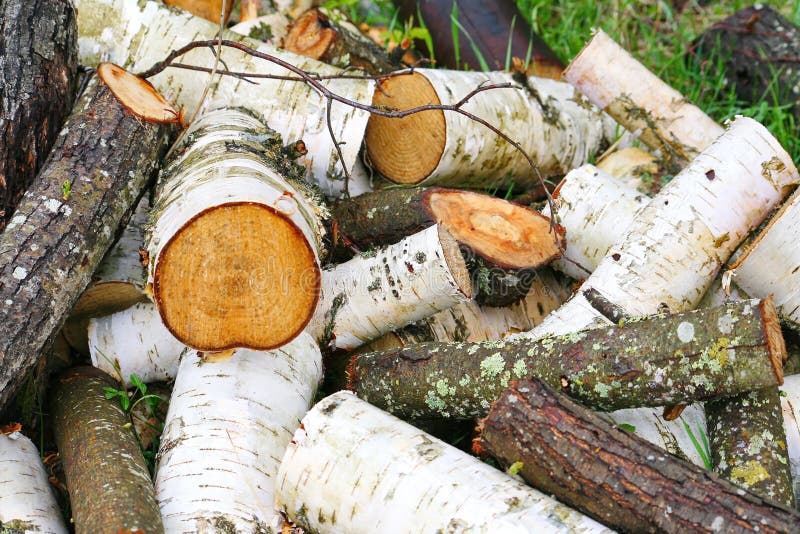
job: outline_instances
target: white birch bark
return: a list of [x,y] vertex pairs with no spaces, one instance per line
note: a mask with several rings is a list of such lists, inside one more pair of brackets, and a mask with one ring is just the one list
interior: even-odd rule
[[787,442],[786,443],[795,496],[800,496],[800,375],[791,375],[784,377],[784,384],[778,388],[781,392],[781,407],[783,416]]
[[152,302],[137,304],[126,310],[105,317],[91,319],[88,327],[89,347],[92,364],[110,375],[118,378],[127,387],[131,386],[130,378],[133,373],[145,383],[164,381],[171,381],[176,376],[181,355],[189,349],[169,332],[163,324],[157,309]]
[[618,149],[606,155],[596,163],[597,168],[618,179],[626,185],[652,195],[647,183],[648,176],[652,180],[655,175],[659,174],[660,169],[657,158],[648,152],[638,147],[628,146]]
[[434,225],[395,244],[359,256],[323,271],[320,300],[315,313],[307,329],[316,339],[333,347],[343,349],[353,349],[388,332],[448,308],[471,297],[471,287],[467,270],[456,242],[441,225]]
[[[133,72],[143,71],[165,58],[170,52],[196,40],[214,39],[218,33],[218,26],[190,14],[172,9],[153,1],[103,0],[75,0],[78,12],[79,58],[81,64],[95,66],[102,61],[113,62]],[[241,106],[268,117],[272,128],[281,134],[286,144],[303,138],[310,151],[305,160],[310,173],[328,195],[339,196],[343,186],[343,174],[337,153],[326,124],[326,101],[313,90],[299,82],[282,80],[258,79],[256,84],[232,77],[217,76],[211,84],[212,92],[205,102],[209,109],[222,106]],[[183,108],[188,117],[194,112],[209,81],[208,75],[181,69],[170,68],[149,80],[168,101]],[[360,147],[369,113],[339,103],[332,103],[331,126],[343,153],[343,160],[348,169],[352,168]],[[339,69],[225,31],[222,38],[241,41],[262,52],[276,56],[306,71],[326,75],[340,73]],[[236,50],[224,49],[221,58],[230,71],[287,76],[288,71],[270,62],[254,58]],[[370,80],[347,79],[323,81],[327,87],[341,96],[366,104],[371,102],[374,85]],[[180,62],[211,68],[214,63],[214,54],[207,49],[197,49],[182,57]]]
[[282,521],[273,506],[274,482],[280,460],[303,416],[313,401],[317,386],[323,375],[320,350],[310,335],[302,334],[291,343],[277,350],[266,352],[239,349],[227,361],[200,364],[195,352],[189,352],[182,358],[170,403],[161,443],[155,486],[166,532],[279,532]]
[[597,107],[606,111],[624,127],[635,134],[652,150],[661,151],[661,155],[671,159],[676,156],[685,163],[694,158],[723,133],[723,129],[702,111],[650,71],[601,30],[597,30],[593,37],[580,53],[573,60],[564,72],[565,79],[576,87]]
[[600,524],[449,445],[359,399],[350,392],[339,392],[319,402],[304,418],[285,454],[276,479],[276,503],[292,520],[315,532],[384,533],[463,532],[611,532]]
[[230,31],[249,38],[278,46],[286,35],[290,24],[290,21],[286,15],[280,12],[273,12],[242,22],[237,23],[229,28]]
[[13,432],[6,434],[0,433],[0,531],[7,529],[17,532],[44,532],[58,534],[64,534],[68,532],[50,485],[46,471],[36,447],[29,439],[19,432]]

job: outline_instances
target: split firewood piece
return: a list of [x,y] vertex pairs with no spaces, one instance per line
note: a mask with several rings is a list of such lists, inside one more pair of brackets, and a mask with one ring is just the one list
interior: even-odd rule
[[19,432],[19,425],[12,424],[5,427],[0,427],[0,480],[0,532],[46,532],[56,534],[66,534],[68,531],[55,498],[38,450],[31,440]]
[[[479,70],[517,68],[532,75],[560,80],[564,64],[540,37],[536,35],[515,3],[508,0],[467,0],[434,2],[411,0],[396,0],[401,19],[406,20],[413,18],[417,25],[424,24],[431,38],[434,50],[422,49],[440,67],[458,70]],[[453,37],[455,29],[452,24],[456,24],[459,37],[454,43]],[[506,65],[509,57],[516,60],[513,65]]]
[[541,380],[516,381],[502,395],[481,425],[481,435],[476,444],[477,449],[495,456],[505,466],[516,465],[523,478],[532,485],[611,527],[626,532],[763,532],[777,533],[796,531],[800,514],[743,490],[714,474],[669,455],[649,443],[611,425],[596,414],[550,388]]
[[780,388],[780,400],[786,435],[787,450],[796,504],[800,493],[800,375],[796,374],[785,377],[784,383]]
[[320,301],[307,330],[326,347],[345,349],[355,348],[390,331],[441,311],[471,298],[472,290],[468,272],[457,243],[442,225],[434,225],[393,245],[362,254],[347,262],[323,270]]
[[391,532],[531,532],[537,529],[543,532],[610,532],[602,526],[467,454],[345,392],[339,392],[320,401],[306,414],[285,453],[276,480],[276,504],[291,520],[310,531],[322,532],[334,524],[337,531],[357,533]]
[[565,79],[572,84],[596,106],[604,110],[629,131],[638,133],[640,138],[650,149],[658,152],[675,169],[681,168],[709,146],[724,130],[701,110],[687,101],[685,97],[661,80],[602,31],[598,30],[581,52],[573,60],[564,72]]
[[611,248],[595,270],[572,299],[525,336],[534,337],[555,333],[559,334],[577,331],[591,324],[617,322],[607,318],[610,308],[617,308],[622,315],[634,317],[656,313],[664,310],[681,311],[692,308],[699,302],[720,268],[739,244],[784,197],[800,177],[790,157],[770,133],[756,121],[742,117],[736,119],[725,133],[686,167],[640,211],[621,239]]
[[291,343],[271,352],[258,352],[245,349],[238,350],[225,362],[203,363],[194,352],[188,352],[182,357],[162,437],[156,480],[156,492],[166,531],[171,532],[280,532],[281,517],[273,507],[273,490],[280,460],[303,416],[313,402],[317,386],[322,377],[322,360],[319,348],[310,335],[303,333]]
[[750,300],[721,307],[669,315],[660,315],[624,324],[532,340],[514,336],[498,342],[464,343],[425,343],[396,350],[353,356],[348,369],[348,388],[375,405],[406,419],[467,418],[482,416],[512,378],[539,377],[590,407],[605,411],[636,407],[672,405],[731,395],[781,383],[785,346],[773,303],[768,299],[762,301]]
[[[212,89],[204,101],[208,108],[243,106],[270,120],[270,126],[280,133],[287,143],[302,139],[309,150],[301,161],[326,194],[337,197],[345,188],[341,159],[348,169],[352,168],[360,150],[368,113],[338,102],[332,103],[330,127],[342,152],[340,158],[328,127],[325,100],[317,92],[301,82],[260,78],[257,84],[232,76],[210,79],[191,70],[171,68],[148,79],[151,83],[188,116],[193,116],[210,81]],[[131,2],[127,0],[75,0],[78,11],[79,59],[82,64],[93,66],[104,60],[125,66],[131,72],[140,72],[163,60],[169,53],[193,40],[215,39],[219,32],[219,25],[151,1]],[[292,73],[275,64],[224,46],[218,67],[230,71],[285,76]],[[251,40],[226,30],[222,37],[242,42],[309,72],[325,76],[339,74],[341,70],[310,59],[297,56],[270,45]],[[325,80],[325,86],[340,96],[366,104],[370,103],[375,84],[369,79]],[[183,55],[179,62],[211,69],[215,64],[215,48],[203,47]]]
[[226,24],[233,8],[234,0],[163,0],[165,4],[181,8],[197,16],[212,22],[219,24],[221,19],[225,25]]
[[368,158],[376,170],[394,183],[481,188],[509,186],[512,182],[524,190],[540,186],[539,174],[545,177],[564,174],[569,170],[583,164],[614,140],[615,122],[592,106],[570,85],[552,80],[528,77],[520,88],[513,74],[499,72],[474,72],[416,69],[413,74],[398,75],[381,81],[382,90],[374,93],[373,104],[402,110],[430,104],[453,105],[480,86],[488,84],[513,84],[512,88],[493,89],[476,94],[461,108],[493,125],[519,143],[537,165],[539,173],[530,166],[524,155],[485,126],[455,111],[430,110],[400,119],[372,115],[367,126],[365,140]]
[[43,165],[62,125],[70,111],[74,96],[77,66],[77,35],[75,9],[71,3],[60,0],[8,0],[0,3],[0,50],[2,50],[3,66],[0,70],[0,92],[3,102],[0,117],[0,232],[11,217],[18,202]]
[[289,158],[279,137],[257,117],[240,109],[220,109],[208,112],[191,125],[184,146],[166,166],[159,180],[152,215],[153,224],[146,245],[149,260],[148,285],[167,329],[184,344],[202,351],[219,351],[241,346],[264,350],[286,344],[304,329],[316,308],[320,284],[319,257],[325,255],[323,222],[328,210],[302,179],[304,170]]
[[139,447],[130,428],[130,416],[121,409],[118,399],[107,399],[105,388],[120,386],[115,380],[95,367],[75,367],[59,378],[51,400],[50,412],[53,416],[55,437],[65,472],[76,533],[119,532],[143,531],[149,533],[163,533],[164,529],[147,467]]
[[5,231],[0,236],[0,304],[0,410],[4,407],[20,386],[25,376],[60,327],[112,243],[118,227],[126,221],[146,186],[151,180],[170,141],[171,128],[161,125],[147,124],[130,114],[117,100],[104,84],[93,77],[62,131],[48,161],[23,199]]
[[316,7],[304,12],[294,20],[283,42],[283,49],[342,68],[348,67],[362,69],[371,74],[387,73],[398,69],[399,65],[390,61],[389,54],[365,35],[340,12]]
[[717,473],[741,487],[792,509],[795,505],[790,467],[788,460],[786,438],[778,388],[772,387],[753,391],[722,399],[715,399],[707,402],[705,407],[708,420],[708,434],[712,463]]
[[127,386],[131,386],[130,377],[135,374],[144,383],[173,380],[176,376],[181,355],[189,349],[169,332],[163,324],[157,309],[152,302],[137,304],[128,309],[104,317],[91,319],[88,324],[88,341],[92,364],[120,381]]

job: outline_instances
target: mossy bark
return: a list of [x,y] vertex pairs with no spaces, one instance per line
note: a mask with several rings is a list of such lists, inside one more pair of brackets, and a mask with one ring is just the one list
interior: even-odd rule
[[55,335],[112,243],[117,229],[126,222],[142,192],[150,181],[170,140],[171,128],[144,123],[126,111],[102,83],[93,80],[62,130],[47,162],[22,200],[0,239],[0,411],[5,406],[21,385],[25,375]]
[[51,411],[54,421],[54,433],[66,476],[76,534],[106,532],[113,533],[139,531],[155,534],[164,531],[153,487],[146,464],[130,427],[130,417],[120,407],[118,399],[106,399],[104,387],[120,387],[110,376],[92,367],[79,367],[68,371],[59,378],[51,403]]
[[348,369],[348,387],[366,400],[402,418],[469,418],[485,415],[490,406],[512,379],[536,376],[592,408],[607,411],[634,407],[672,405],[734,394],[779,384],[782,379],[781,364],[785,348],[772,302],[751,300],[715,308],[672,315],[661,315],[624,324],[532,340],[520,338],[478,343],[425,343],[400,349],[353,356]]
[[547,386],[543,381],[533,379],[512,383],[495,404],[484,421],[476,448],[494,456],[505,466],[517,463],[520,475],[530,484],[611,527],[624,532],[797,532],[800,514],[743,490],[714,474],[668,454],[651,444],[619,428]]

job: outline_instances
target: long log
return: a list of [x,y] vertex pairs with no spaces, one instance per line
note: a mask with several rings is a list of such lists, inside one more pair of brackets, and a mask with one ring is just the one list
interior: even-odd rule
[[66,476],[76,533],[119,532],[143,531],[149,533],[163,533],[164,529],[147,467],[138,444],[130,428],[130,416],[121,409],[117,398],[106,399],[105,387],[118,387],[118,383],[109,376],[93,367],[77,367],[60,376],[50,402],[50,411],[54,420],[54,433]]
[[743,490],[710,472],[668,455],[653,445],[611,425],[600,417],[537,380],[514,382],[494,405],[488,416],[482,423],[478,448],[491,454],[507,466],[517,462],[519,472],[528,483],[614,528],[624,532],[797,532],[800,514]]
[[44,163],[60,129],[71,109],[75,87],[77,66],[77,31],[74,8],[70,1],[58,0],[3,0],[0,4],[0,49],[2,53],[3,66],[0,70],[0,92],[3,102],[0,117],[0,232],[6,224],[25,190],[32,182]]
[[360,533],[387,532],[421,533],[430,532],[609,532],[603,526],[564,506],[544,494],[532,489],[465,453],[345,392],[339,392],[320,401],[305,416],[287,449],[276,478],[276,503],[294,522],[313,532],[328,531]]
[[782,363],[786,350],[774,306],[769,300],[759,301],[751,300],[716,308],[654,317],[612,326],[532,340],[516,336],[497,342],[469,343],[425,343],[395,350],[353,356],[348,369],[348,388],[366,400],[402,418],[468,418],[483,416],[511,379],[536,376],[592,408],[607,411],[634,407],[672,405],[731,395],[782,383]]
[[126,221],[142,192],[153,176],[170,140],[170,128],[145,123],[128,113],[103,84],[93,79],[68,120],[46,164],[24,197],[6,229],[0,236],[0,358],[0,411],[20,387],[26,374],[58,330],[111,244],[117,228]]

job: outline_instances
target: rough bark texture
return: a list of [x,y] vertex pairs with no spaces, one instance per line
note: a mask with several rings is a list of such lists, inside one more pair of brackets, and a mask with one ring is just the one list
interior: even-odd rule
[[633,407],[671,405],[738,393],[782,382],[781,364],[785,350],[774,308],[770,301],[751,300],[712,309],[658,316],[615,326],[532,340],[521,339],[465,344],[426,343],[397,350],[354,356],[349,367],[348,387],[366,400],[403,418],[426,418],[441,417],[464,418],[483,416],[511,379],[536,376],[592,408],[607,411]]
[[112,533],[137,531],[156,534],[164,531],[150,476],[135,437],[129,427],[131,418],[121,408],[117,399],[106,399],[104,388],[120,386],[111,377],[92,367],[79,367],[71,370],[60,377],[52,398],[50,411],[54,419],[54,432],[66,475],[76,534]]
[[104,86],[93,81],[65,125],[48,161],[22,200],[0,240],[0,384],[0,411],[20,386],[24,376],[59,328],[113,241],[117,228],[125,222],[156,169],[170,139],[168,127],[145,124],[131,116],[123,109]]
[[5,226],[21,197],[42,166],[71,107],[75,87],[77,63],[77,31],[74,8],[70,0],[1,0],[0,5],[0,120],[0,231]]
[[779,391],[775,387],[745,393],[724,399],[716,399],[706,403],[707,426],[712,462],[717,473],[741,487],[788,507],[794,507],[795,503]]
[[473,253],[468,249],[462,251],[471,277],[475,300],[478,304],[491,307],[500,307],[512,305],[525,297],[536,278],[536,269],[510,269],[499,266]]
[[530,484],[612,527],[624,532],[797,532],[800,514],[744,491],[714,474],[667,454],[662,450],[610,424],[592,412],[551,389],[539,380],[525,380],[513,384],[494,405],[488,417],[483,421],[479,448],[493,455],[505,465],[521,462],[520,473]]

